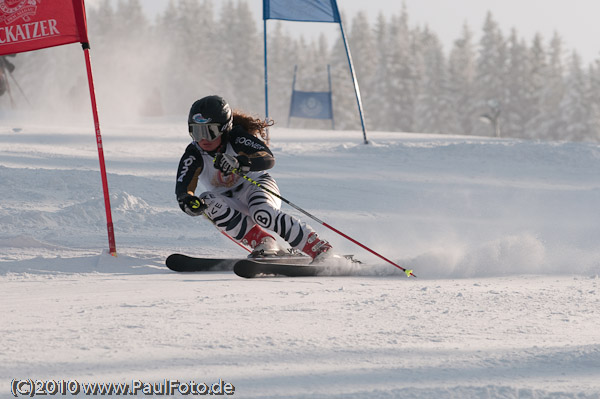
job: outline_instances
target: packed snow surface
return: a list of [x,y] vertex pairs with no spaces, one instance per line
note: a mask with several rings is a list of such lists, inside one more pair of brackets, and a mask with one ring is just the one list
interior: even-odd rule
[[353,254],[366,265],[354,276],[340,277],[242,279],[229,272],[178,274],[165,269],[164,259],[173,252],[212,257],[244,257],[247,253],[216,231],[204,218],[192,218],[181,212],[174,198],[175,171],[189,138],[180,120],[101,126],[118,256],[107,255],[106,218],[93,125],[2,124],[0,135],[0,397],[12,397],[13,379],[128,383],[173,380],[211,384],[221,380],[235,387],[234,398],[600,398],[600,146],[596,144],[371,132],[366,146],[360,132],[271,129],[271,147],[278,161],[272,172],[285,198],[419,276],[415,279],[285,204],[284,209],[312,225],[341,254]]

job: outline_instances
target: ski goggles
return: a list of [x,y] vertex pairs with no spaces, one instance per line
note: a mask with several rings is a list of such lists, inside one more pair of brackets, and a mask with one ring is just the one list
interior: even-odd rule
[[216,139],[223,134],[222,129],[222,125],[218,123],[204,123],[200,124],[189,124],[189,133],[193,140],[198,142],[202,140],[211,141]]

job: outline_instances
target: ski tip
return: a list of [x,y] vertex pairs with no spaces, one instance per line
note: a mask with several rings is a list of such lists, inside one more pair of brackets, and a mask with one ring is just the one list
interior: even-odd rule
[[234,273],[240,277],[246,278],[248,279],[253,278],[258,274],[255,267],[253,262],[243,261],[239,261],[241,262],[237,262],[234,266]]
[[165,263],[168,264],[172,261],[176,260],[185,256],[185,255],[180,254],[176,253],[170,255],[166,258]]

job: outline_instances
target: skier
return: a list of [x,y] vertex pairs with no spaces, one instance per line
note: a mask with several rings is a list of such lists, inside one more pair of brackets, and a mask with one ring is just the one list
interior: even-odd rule
[[[8,91],[10,96],[10,87],[8,81],[8,73],[12,74],[15,69],[15,65],[10,62],[6,57],[15,57],[17,54],[11,54],[4,56],[0,56],[0,96],[1,96]],[[12,102],[12,96],[11,99]]]
[[[313,262],[318,262],[329,256],[332,246],[325,240],[321,239],[311,227],[282,211],[280,199],[244,179],[240,174],[245,175],[272,191],[279,194],[279,189],[275,181],[266,171],[274,166],[275,159],[269,148],[258,136],[263,136],[266,128],[272,124],[232,110],[227,102],[219,96],[211,95],[196,101],[191,107],[188,118],[189,133],[193,140],[187,147],[179,163],[175,191],[180,208],[190,216],[204,215],[219,229],[237,241],[253,249],[249,257],[275,256],[283,252],[271,232],[278,234],[293,248],[301,251],[313,258]],[[208,191],[195,195],[199,180]]]

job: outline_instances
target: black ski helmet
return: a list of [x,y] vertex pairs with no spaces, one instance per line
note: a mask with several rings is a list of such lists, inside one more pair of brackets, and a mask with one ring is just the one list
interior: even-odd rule
[[192,130],[192,125],[203,124],[211,124],[216,123],[221,125],[220,130],[221,134],[228,132],[232,129],[233,115],[230,106],[222,97],[216,95],[212,95],[199,99],[193,103],[190,109],[188,119],[188,123],[190,134]]

